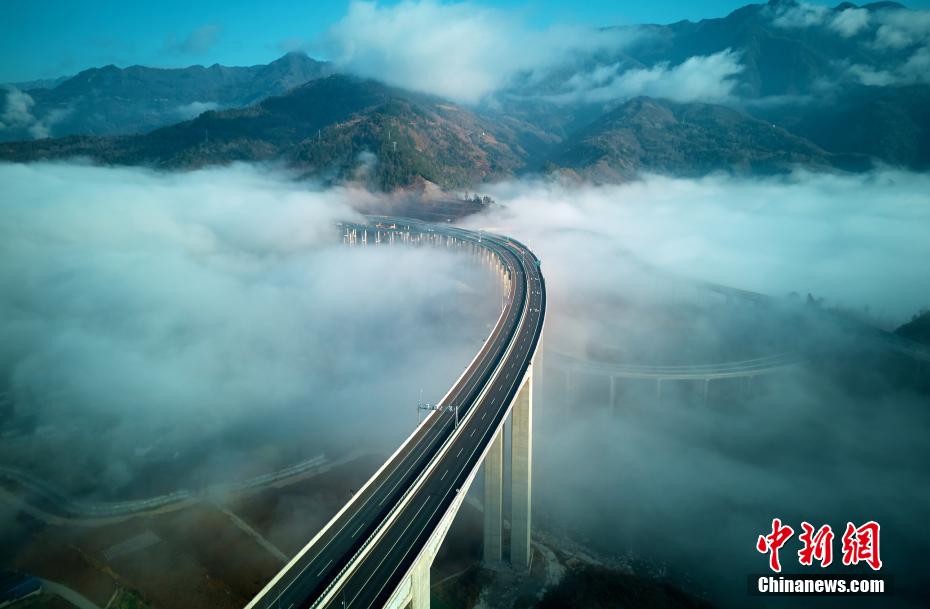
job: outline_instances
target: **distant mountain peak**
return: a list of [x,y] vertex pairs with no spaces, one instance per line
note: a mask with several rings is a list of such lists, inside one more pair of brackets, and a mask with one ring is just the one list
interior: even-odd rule
[[866,9],[873,11],[893,9],[902,9],[907,10],[906,6],[897,2],[886,0],[887,1],[882,1],[865,4],[860,7]]
[[[244,67],[230,67],[215,63],[208,67],[197,65],[180,68],[157,68],[135,65],[123,68],[111,64],[84,70],[72,77],[29,92],[34,104],[31,108],[32,122],[23,121],[11,128],[0,128],[0,141],[31,139],[37,132],[43,136],[89,135],[114,135],[144,132],[183,120],[205,109],[243,107],[331,73],[333,68],[328,63],[315,60],[303,53],[287,53],[269,64]],[[0,99],[0,114],[4,111]]]

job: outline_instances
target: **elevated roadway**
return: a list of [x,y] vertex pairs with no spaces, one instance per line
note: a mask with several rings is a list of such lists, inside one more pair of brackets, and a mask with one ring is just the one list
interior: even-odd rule
[[368,225],[343,224],[343,240],[350,245],[408,244],[461,249],[496,269],[505,292],[501,314],[478,354],[430,414],[340,511],[248,605],[248,609],[293,609],[313,607],[359,608],[412,605],[418,609],[429,603],[429,566],[486,454],[490,460],[485,492],[492,509],[486,509],[486,559],[502,559],[500,524],[502,428],[507,417],[513,413],[512,524],[511,561],[519,568],[528,567],[530,559],[531,467],[532,445],[532,363],[541,339],[546,305],[545,286],[537,258],[522,244],[506,237],[404,219],[373,217]]

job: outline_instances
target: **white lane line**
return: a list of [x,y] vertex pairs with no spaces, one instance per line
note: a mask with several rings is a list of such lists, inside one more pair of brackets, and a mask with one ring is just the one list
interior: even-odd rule
[[449,470],[445,470],[440,479],[441,482],[447,474]]
[[[297,574],[297,576],[287,583],[272,603],[275,604],[280,604],[281,599],[296,582],[300,580],[303,575],[323,554],[330,545],[338,538],[353,519],[361,513],[363,506],[360,504],[357,509],[355,515],[348,517],[346,521],[316,553]],[[437,423],[427,428],[423,437],[415,444],[420,444],[424,442],[429,445],[435,438],[430,436],[438,436],[438,432],[442,429],[440,424]],[[416,458],[413,463],[404,474],[392,488],[388,495],[391,495],[398,485],[413,468],[416,464]],[[372,488],[372,495],[377,494],[383,487],[386,480],[379,484],[377,488]],[[386,498],[385,495],[379,503],[380,506]],[[406,457],[401,457],[401,462]]]
[[363,524],[359,526],[357,530],[350,536],[353,538],[359,533],[361,529],[365,526],[364,523]]
[[323,568],[319,571],[318,576],[318,577],[322,575],[329,566],[333,563],[333,559],[330,559]]
[[[528,318],[537,320],[537,330],[538,328],[538,321],[539,315],[529,315]],[[418,513],[414,517],[414,521],[418,515],[426,506],[426,503],[416,512]],[[370,576],[363,586],[363,590],[371,580]],[[358,597],[361,592],[361,589],[353,598],[353,600]],[[410,524],[404,529],[404,533],[400,534],[403,536],[406,530],[410,528]],[[476,430],[472,430],[471,436],[472,438]],[[538,309],[529,309],[533,312],[538,311]],[[390,548],[392,549],[396,547],[396,543]],[[384,564],[384,560],[382,560],[379,566]],[[507,379],[509,380],[510,375],[507,375]],[[520,271],[520,275],[523,275],[522,271]],[[406,555],[409,554],[409,551],[404,554]],[[513,367],[515,366],[515,362],[512,366]],[[459,453],[463,452],[460,449]],[[388,555],[389,555],[391,550],[389,550]],[[446,477],[444,473],[443,478]],[[427,499],[427,503],[430,501]],[[447,469],[446,473],[449,471]],[[434,514],[435,512],[437,510],[434,510]],[[441,505],[441,501],[439,505]],[[438,504],[437,507],[438,510]]]
[[[374,575],[380,571],[381,567],[397,545],[404,537],[406,533],[417,519],[420,514],[433,497],[432,495],[429,495],[424,503],[416,512],[401,532],[397,539],[385,553],[385,555],[362,585],[357,593],[353,596],[348,605],[351,606],[359,595],[363,592]],[[433,510],[433,515],[438,507]],[[430,518],[433,517],[431,513]]]
[[[378,504],[379,506],[382,505],[387,498],[392,495],[398,486],[406,477],[410,472],[416,465],[417,459],[414,459],[414,463],[405,471],[403,476],[401,476],[386,495],[382,497]],[[436,438],[430,438],[428,444],[432,442]]]
[[456,459],[458,459],[462,452],[463,452],[464,448],[463,446],[458,452],[456,456]]
[[470,437],[473,437],[476,431],[477,431],[476,427],[475,429],[473,429],[470,435]]

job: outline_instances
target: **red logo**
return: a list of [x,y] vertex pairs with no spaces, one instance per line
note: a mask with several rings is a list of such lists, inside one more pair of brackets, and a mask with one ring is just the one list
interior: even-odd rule
[[882,567],[879,551],[879,543],[880,525],[874,521],[870,521],[857,528],[851,522],[847,522],[847,527],[842,539],[843,551],[842,561],[844,565],[855,565],[861,562],[866,562],[870,568],[877,571]]
[[802,526],[803,532],[799,535],[799,539],[804,546],[798,551],[799,560],[800,564],[809,566],[813,564],[814,559],[818,560],[822,569],[828,566],[832,563],[833,557],[832,545],[834,536],[830,525],[825,525],[815,532],[815,527],[807,522],[802,522]]
[[789,526],[782,526],[781,519],[775,518],[772,521],[772,532],[768,535],[764,536],[760,535],[757,541],[756,549],[761,553],[770,553],[769,560],[771,571],[780,572],[781,568],[779,560],[779,550],[793,534],[794,530]]
[[[848,522],[842,538],[842,563],[847,566],[856,565],[863,562],[877,572],[882,566],[879,549],[880,525],[874,521],[870,521],[858,527]],[[833,543],[835,535],[830,525],[823,525],[819,529],[804,520],[801,524],[802,531],[797,537],[802,546],[797,552],[799,564],[811,567],[816,559],[822,568],[828,567],[833,561]],[[759,535],[756,545],[757,552],[769,555],[769,566],[772,571],[781,572],[781,564],[778,552],[794,534],[794,530],[791,526],[783,524],[779,518],[773,518],[771,532],[766,535]]]

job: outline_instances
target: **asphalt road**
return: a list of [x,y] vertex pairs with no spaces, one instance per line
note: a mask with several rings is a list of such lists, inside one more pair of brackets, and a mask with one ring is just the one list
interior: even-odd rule
[[[310,607],[336,579],[366,542],[370,544],[364,557],[358,559],[351,574],[336,591],[338,600],[332,607],[379,607],[384,604],[412,563],[473,469],[479,466],[482,453],[505,416],[517,392],[539,340],[545,308],[545,288],[536,258],[523,245],[505,238],[403,220],[395,223],[429,235],[451,235],[477,243],[497,254],[511,274],[513,287],[505,304],[501,319],[473,362],[440,405],[459,406],[460,428],[447,452],[375,542],[368,542],[416,481],[426,471],[455,430],[455,414],[445,409],[434,412],[430,417],[314,541],[293,559],[248,607],[259,609],[296,609]],[[464,420],[473,408],[474,416]]]

